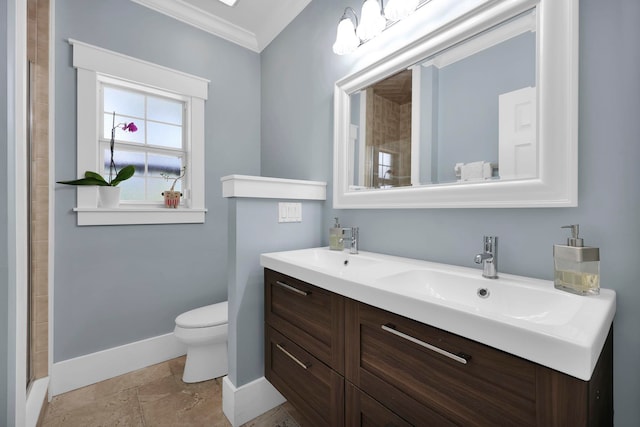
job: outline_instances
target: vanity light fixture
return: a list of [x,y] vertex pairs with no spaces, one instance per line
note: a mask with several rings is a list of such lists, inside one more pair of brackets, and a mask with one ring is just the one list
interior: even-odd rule
[[[341,55],[351,53],[356,50],[360,44],[360,40],[356,34],[355,28],[358,26],[358,21],[356,13],[351,7],[347,7],[344,12],[338,26],[336,40],[333,46],[334,53]],[[352,13],[355,20],[355,24],[348,16],[349,11]]]
[[416,10],[419,2],[419,0],[389,0],[387,4],[384,9],[384,14],[386,19],[392,21],[397,21],[405,18]]
[[[389,0],[385,7],[383,0],[364,0],[362,7],[360,24],[358,26],[358,18],[354,10],[350,7],[346,8],[339,22],[337,32],[336,40],[333,46],[334,53],[342,55],[354,52],[359,45],[375,37],[385,30],[389,23],[398,21],[405,18],[415,11],[418,7],[425,4],[430,0]],[[353,20],[348,17],[348,11],[353,15]]]
[[386,25],[386,21],[383,15],[380,3],[376,0],[365,0],[362,7],[361,16],[361,21],[356,30],[357,36],[363,41],[369,40],[380,34],[384,29]]

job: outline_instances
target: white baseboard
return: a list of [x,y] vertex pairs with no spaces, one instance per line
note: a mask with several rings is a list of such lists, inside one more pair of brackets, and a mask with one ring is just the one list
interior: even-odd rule
[[46,398],[49,382],[49,377],[45,377],[36,380],[30,385],[26,401],[26,427],[36,427],[39,418]]
[[186,354],[186,345],[177,340],[173,333],[159,336],[63,361],[54,363],[52,367],[50,389],[53,396],[89,385],[149,366],[169,360]]
[[263,377],[255,380],[238,388],[234,386],[227,375],[223,379],[222,401],[223,399],[223,412],[233,427],[237,427],[251,420],[264,413],[285,402],[287,400]]

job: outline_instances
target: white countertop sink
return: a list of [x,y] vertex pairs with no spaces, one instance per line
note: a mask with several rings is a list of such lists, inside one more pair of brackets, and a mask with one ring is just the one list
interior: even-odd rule
[[612,323],[616,308],[616,291],[602,288],[599,296],[579,296],[555,289],[554,282],[500,273],[498,279],[484,279],[481,270],[366,252],[355,255],[326,248],[312,248],[292,251],[261,254],[261,265],[342,295],[439,328],[488,345],[586,381],[590,379]]

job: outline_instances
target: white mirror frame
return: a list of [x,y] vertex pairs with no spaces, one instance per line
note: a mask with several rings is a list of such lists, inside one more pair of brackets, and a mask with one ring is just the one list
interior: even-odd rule
[[[577,207],[578,185],[578,0],[495,0],[475,9],[457,23],[443,25],[440,30],[431,33],[409,44],[375,63],[336,82],[334,93],[334,183],[333,200],[335,209],[362,208],[508,208],[531,207]],[[537,24],[537,108],[539,147],[538,178],[534,179],[442,184],[386,189],[368,189],[349,191],[349,167],[350,95],[449,46],[534,7],[536,8]]]

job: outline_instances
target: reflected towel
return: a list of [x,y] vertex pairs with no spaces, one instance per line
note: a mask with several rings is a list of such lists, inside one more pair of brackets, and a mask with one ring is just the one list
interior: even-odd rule
[[464,164],[461,168],[461,180],[464,181],[475,180],[479,180],[483,178],[483,167],[484,161],[475,162]]
[[460,167],[461,171],[461,181],[481,180],[490,178],[492,174],[492,170],[490,162],[480,161],[465,164]]

